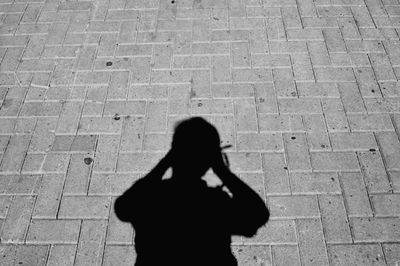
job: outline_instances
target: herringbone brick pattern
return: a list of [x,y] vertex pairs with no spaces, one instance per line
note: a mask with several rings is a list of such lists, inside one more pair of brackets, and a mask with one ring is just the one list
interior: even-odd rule
[[169,147],[174,122],[189,116],[203,116],[216,125],[225,144],[234,145],[229,154],[233,169],[263,197],[271,210],[271,221],[253,238],[234,238],[233,249],[241,265],[399,265],[400,257],[400,2],[396,0],[101,0],[90,1],[37,0],[0,0],[0,265],[131,265],[134,260],[133,229],[118,220],[112,210],[113,200],[154,165]]

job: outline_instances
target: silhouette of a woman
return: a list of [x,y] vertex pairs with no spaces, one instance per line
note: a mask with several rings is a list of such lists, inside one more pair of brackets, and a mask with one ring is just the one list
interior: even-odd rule
[[[115,211],[118,218],[123,221],[130,222],[135,230],[135,247],[137,255],[136,266],[178,265],[216,265],[221,266],[238,265],[231,251],[231,235],[241,235],[247,237],[254,236],[259,228],[269,220],[269,212],[261,197],[229,170],[229,162],[221,149],[219,135],[215,127],[202,118],[195,117],[183,121],[176,126],[173,137],[172,148],[162,160],[143,178],[134,183],[132,187],[115,201]],[[215,188],[208,187],[205,181],[200,178],[211,168],[224,184]],[[163,180],[162,178],[168,167],[172,167],[172,178]],[[230,195],[221,189],[224,185],[229,190]]]

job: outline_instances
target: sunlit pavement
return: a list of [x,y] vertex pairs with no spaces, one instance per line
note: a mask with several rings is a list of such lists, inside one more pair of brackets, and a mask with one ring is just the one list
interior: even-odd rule
[[233,250],[240,265],[397,265],[400,260],[400,98],[400,2],[395,0],[120,0],[82,1],[0,0],[0,265],[132,265],[135,259],[132,226],[119,222],[113,211],[113,200],[154,165],[169,147],[174,122],[189,116],[203,116],[218,127],[224,144],[233,145],[228,151],[232,170],[238,174],[264,198],[271,211],[271,220],[253,239],[233,237]]

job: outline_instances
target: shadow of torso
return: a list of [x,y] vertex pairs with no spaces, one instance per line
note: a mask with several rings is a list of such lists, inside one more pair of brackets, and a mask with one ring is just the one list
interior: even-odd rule
[[[172,178],[160,182],[156,185],[140,187],[140,181],[136,188],[124,196],[125,204],[119,204],[127,207],[127,211],[121,209],[117,212],[129,213],[128,221],[132,223],[135,230],[135,246],[137,253],[136,265],[227,265],[237,265],[236,259],[232,254],[230,245],[232,232],[231,226],[234,212],[230,196],[219,187],[212,188],[207,186],[206,182],[202,180],[183,185]],[[133,205],[134,209],[128,209]]]

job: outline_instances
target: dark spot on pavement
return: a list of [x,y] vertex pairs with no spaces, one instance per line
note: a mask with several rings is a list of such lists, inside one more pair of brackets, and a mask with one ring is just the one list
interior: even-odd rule
[[93,159],[89,157],[85,158],[84,157],[84,162],[86,165],[90,165],[93,161]]
[[172,0],[171,3],[174,4],[175,2],[176,1]]
[[368,150],[371,152],[376,152],[376,149],[372,148]]
[[294,140],[297,138],[294,136],[292,136],[291,139]]
[[106,62],[106,66],[112,66],[112,62],[111,61],[107,61],[109,62]]

